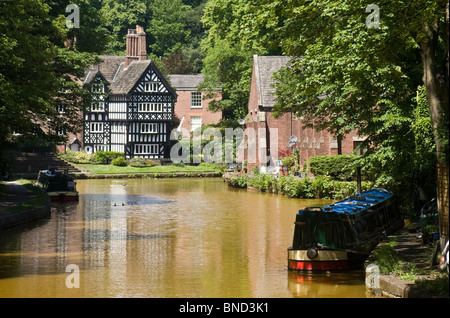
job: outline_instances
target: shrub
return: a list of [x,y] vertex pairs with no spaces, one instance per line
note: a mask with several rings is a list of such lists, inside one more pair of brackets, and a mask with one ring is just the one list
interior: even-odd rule
[[238,177],[232,177],[230,181],[232,185],[232,186],[240,188],[246,188],[248,183],[248,176],[245,174],[242,175]]
[[117,158],[112,160],[112,164],[116,166],[127,166],[127,162],[124,156],[118,156]]
[[69,162],[83,164],[97,163],[96,162],[94,155],[85,153],[87,152],[77,151],[68,151],[64,154],[60,155],[61,158]]
[[95,151],[94,157],[97,163],[102,164],[107,164],[110,159],[113,159],[111,160],[118,158],[119,156],[123,156],[123,153],[119,152],[107,151],[97,151],[96,153]]
[[326,175],[336,180],[345,180],[349,181],[354,179],[356,175],[356,160],[360,158],[360,156],[354,155],[331,155],[327,156],[317,156],[310,158],[309,163],[309,167],[311,172],[316,176],[322,175]]
[[156,165],[157,164],[153,161],[145,158],[135,157],[130,160],[130,166],[135,167],[151,167]]

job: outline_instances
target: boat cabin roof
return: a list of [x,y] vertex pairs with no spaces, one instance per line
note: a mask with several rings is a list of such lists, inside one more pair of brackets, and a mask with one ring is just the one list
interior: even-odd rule
[[[373,188],[371,190],[359,193],[344,200],[323,207],[318,211],[340,213],[355,214],[360,212],[385,200],[393,196],[393,193],[382,188]],[[310,211],[316,208],[305,208],[304,210],[299,210],[299,215],[305,211]]]

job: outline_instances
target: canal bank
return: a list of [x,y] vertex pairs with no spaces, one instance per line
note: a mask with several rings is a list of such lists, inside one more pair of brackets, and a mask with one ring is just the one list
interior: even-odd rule
[[37,195],[29,190],[23,185],[16,181],[9,181],[4,183],[4,189],[3,196],[0,200],[0,230],[36,220],[50,215],[51,210],[50,199],[47,195],[45,199],[43,195],[39,200]]
[[[433,252],[433,247],[424,244],[419,235],[419,233],[411,232],[404,228],[395,235],[390,236],[378,244],[365,263],[366,273],[366,287],[369,291],[378,296],[397,298],[449,298],[432,290],[426,289],[424,286],[433,284],[433,281],[437,279],[437,274],[439,271],[439,265],[433,264],[431,260]],[[388,245],[395,240],[395,244],[391,244],[396,255],[405,267],[409,265],[409,268],[418,273],[413,278],[405,279],[398,273],[382,274],[378,273],[378,268],[369,270],[371,266],[376,265],[377,252]],[[420,279],[421,283],[417,283]]]

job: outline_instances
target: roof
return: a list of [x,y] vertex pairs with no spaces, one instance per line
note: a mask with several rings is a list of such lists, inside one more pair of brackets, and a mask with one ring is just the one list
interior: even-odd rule
[[111,94],[127,94],[134,86],[145,71],[152,61],[150,60],[137,60],[139,61],[134,61],[129,64],[126,70],[118,71],[119,73],[114,81],[110,86]]
[[184,75],[174,74],[169,76],[172,87],[176,88],[178,90],[197,90],[198,85],[202,82],[204,78],[204,74],[190,75]]
[[84,78],[84,83],[90,83],[99,73],[110,85],[110,94],[121,95],[128,94],[133,88],[150,65],[163,83],[171,93],[175,94],[171,86],[157,68],[155,64],[150,60],[135,60],[130,63],[127,68],[124,67],[125,63],[125,56],[98,56],[102,59],[101,63],[93,65],[87,70],[85,80]]
[[257,94],[258,100],[258,105],[265,107],[273,107],[275,103],[276,96],[274,96],[275,88],[272,84],[276,82],[273,78],[273,73],[284,67],[291,58],[292,57],[280,56],[260,56],[254,55],[253,65],[255,77]]
[[124,68],[125,56],[105,56],[103,55],[98,57],[101,58],[102,62],[93,65],[87,70],[85,80],[84,78],[84,83],[90,83],[95,76],[100,72],[108,83],[112,83],[119,70]]

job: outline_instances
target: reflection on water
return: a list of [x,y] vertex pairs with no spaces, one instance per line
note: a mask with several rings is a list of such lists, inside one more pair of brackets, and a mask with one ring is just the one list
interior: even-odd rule
[[[308,205],[328,204],[330,201],[289,199],[279,195],[263,194],[230,188],[219,179],[166,179],[78,180],[77,185],[80,195],[79,203],[54,204],[49,218],[0,233],[0,297],[248,297],[366,297],[363,273],[359,272],[308,275],[288,272],[286,248],[291,245],[295,212]],[[72,263],[80,268],[80,288],[66,288],[67,268]]]

